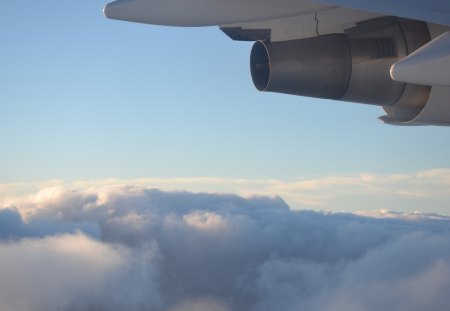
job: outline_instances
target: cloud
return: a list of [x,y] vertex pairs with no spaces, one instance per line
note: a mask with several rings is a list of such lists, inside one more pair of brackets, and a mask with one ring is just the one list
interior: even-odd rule
[[229,310],[225,305],[220,303],[219,301],[211,299],[199,299],[197,300],[187,301],[176,306],[172,309],[169,311],[229,311]]
[[95,299],[111,274],[115,272],[124,264],[121,254],[105,244],[92,240],[80,234],[76,234],[36,239],[25,239],[12,243],[4,243],[0,245],[0,310],[55,310],[59,308],[67,310],[80,299]]
[[22,215],[16,207],[0,209],[0,240],[14,239],[26,237],[42,237],[55,234],[74,233],[80,230],[93,237],[99,237],[100,233],[98,225],[91,222],[80,221],[75,223],[73,222],[67,222],[62,219],[51,217],[49,218],[45,217],[33,218],[33,222],[25,222]]
[[[168,192],[137,185],[107,185],[79,190],[58,186],[43,189],[35,194],[11,200],[0,212],[0,310],[110,310],[197,311],[344,310],[370,311],[383,309],[396,310],[450,310],[450,218],[434,214],[406,213],[379,210],[360,214],[293,211],[280,197],[250,196],[210,193]],[[374,176],[364,178],[373,182]]]
[[450,253],[448,239],[440,237],[426,235],[422,233],[404,236],[380,249],[372,250],[369,254],[346,269],[341,277],[345,280],[339,289],[331,294],[324,309],[329,310],[380,310],[384,309],[397,310],[447,310],[450,305],[450,298],[444,298],[450,287],[450,264],[448,260]]
[[357,174],[337,174],[326,176],[312,176],[290,180],[268,179],[232,179],[208,177],[178,178],[145,178],[129,180],[111,179],[92,181],[70,181],[54,180],[43,182],[0,184],[0,202],[7,205],[16,200],[11,194],[21,195],[32,193],[44,188],[64,187],[88,190],[102,186],[126,185],[131,184],[143,187],[154,187],[171,191],[182,189],[193,192],[230,193],[236,193],[244,197],[256,194],[264,196],[278,195],[284,198],[293,209],[301,209],[305,207],[335,211],[356,211],[353,206],[359,207],[363,205],[368,209],[392,208],[391,204],[395,204],[395,209],[403,211],[417,210],[426,205],[432,204],[433,210],[443,214],[449,214],[448,209],[450,202],[450,169],[442,168],[403,174],[396,173],[388,174],[363,173]]

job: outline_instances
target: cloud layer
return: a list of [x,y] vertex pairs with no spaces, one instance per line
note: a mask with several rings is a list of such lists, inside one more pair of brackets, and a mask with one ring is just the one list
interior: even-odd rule
[[111,179],[88,181],[68,181],[58,180],[39,182],[0,184],[0,202],[11,202],[11,194],[18,194],[33,193],[43,188],[62,186],[79,189],[87,189],[106,185],[131,184],[143,187],[154,187],[173,191],[181,189],[194,192],[235,193],[245,196],[249,194],[256,194],[266,196],[275,194],[280,196],[287,201],[292,209],[301,209],[305,207],[338,212],[343,211],[356,211],[360,209],[368,209],[372,210],[384,208],[397,210],[405,212],[417,210],[431,209],[442,214],[450,215],[448,207],[450,203],[450,169],[442,168],[410,173],[377,174],[371,173],[349,174],[338,174],[326,176],[313,176],[290,180],[266,179],[232,179],[208,177],[176,178],[146,178],[129,180]]
[[392,213],[384,210],[365,215],[321,213],[310,211],[292,211],[280,197],[243,197],[235,195],[180,192],[166,192],[139,186],[108,186],[77,191],[61,187],[43,189],[35,195],[14,200],[0,211],[0,310],[115,310],[198,311],[343,310],[450,310],[450,219],[439,215]]

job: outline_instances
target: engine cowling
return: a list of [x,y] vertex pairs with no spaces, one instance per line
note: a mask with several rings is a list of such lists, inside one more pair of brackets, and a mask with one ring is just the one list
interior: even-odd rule
[[345,34],[334,34],[305,39],[279,42],[256,41],[251,51],[250,66],[253,82],[258,90],[362,103],[382,106],[389,114],[394,114],[397,121],[406,122],[415,118],[425,106],[430,95],[431,87],[400,82],[392,80],[389,72],[392,65],[431,40],[426,23],[394,17],[383,17],[359,23],[356,27],[348,29]]

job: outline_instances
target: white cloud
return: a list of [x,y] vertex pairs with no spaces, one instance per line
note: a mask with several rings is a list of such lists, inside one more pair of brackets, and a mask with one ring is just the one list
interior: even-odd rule
[[[16,311],[27,310],[97,310],[208,311],[335,310],[450,310],[450,218],[433,214],[393,212],[381,209],[359,214],[292,211],[280,197],[243,196],[210,193],[166,192],[138,185],[90,187],[80,190],[53,185],[32,195],[10,200],[7,209],[0,210],[0,309]],[[339,184],[333,179],[325,182],[326,186]],[[377,178],[365,176],[364,180],[374,183]]]
[[19,241],[0,244],[0,310],[54,310],[63,309],[67,310],[81,297],[88,297],[88,299],[95,299],[100,295],[100,291],[106,284],[112,274],[117,272],[123,265],[125,260],[120,252],[100,242],[95,241],[80,234],[76,234],[38,239],[24,239]]
[[183,220],[189,225],[199,230],[218,231],[224,230],[228,228],[228,223],[227,219],[218,214],[209,212],[200,211],[196,211],[183,216]]
[[[19,194],[30,193],[45,188],[57,189],[59,187],[92,190],[96,193],[103,187],[132,184],[138,186],[163,189],[170,191],[183,189],[187,191],[198,192],[225,193],[236,193],[242,196],[262,195],[267,196],[277,195],[282,197],[295,209],[300,209],[304,207],[334,211],[349,210],[351,206],[365,206],[365,209],[392,208],[404,211],[423,208],[431,203],[434,211],[444,214],[450,214],[448,207],[450,203],[450,169],[434,169],[407,174],[378,174],[368,173],[311,177],[294,180],[230,179],[207,177],[181,178],[145,178],[129,180],[111,179],[92,181],[51,181],[47,182],[6,184],[0,185],[0,203],[6,206],[17,199],[11,194]],[[41,197],[51,196],[51,193],[42,193]],[[394,202],[389,207],[386,202]],[[97,199],[102,201],[100,194]]]

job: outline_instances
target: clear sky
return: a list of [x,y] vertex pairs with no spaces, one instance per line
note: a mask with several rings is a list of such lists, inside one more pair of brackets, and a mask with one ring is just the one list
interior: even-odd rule
[[[305,180],[326,180],[331,177],[364,179],[362,174],[368,174],[380,181],[401,174],[416,182],[412,192],[419,193],[422,189],[416,184],[421,172],[444,171],[445,182],[440,183],[439,207],[434,208],[421,202],[424,210],[444,212],[449,200],[447,179],[450,166],[449,129],[444,127],[396,127],[385,125],[376,118],[383,114],[381,108],[350,103],[328,101],[278,94],[260,93],[253,87],[248,66],[251,43],[233,42],[217,28],[169,28],[109,20],[103,17],[102,11],[105,1],[96,0],[68,1],[3,1],[1,5],[0,32],[1,36],[0,63],[0,183],[5,184],[53,180],[101,180],[112,178],[120,180],[209,177],[224,180],[268,181],[275,180],[287,183]],[[408,209],[404,204],[394,201],[393,208]],[[422,188],[432,189],[433,179]],[[247,190],[258,192],[258,187],[254,185]],[[389,195],[382,198],[390,203]],[[408,183],[399,185],[408,189]]]

